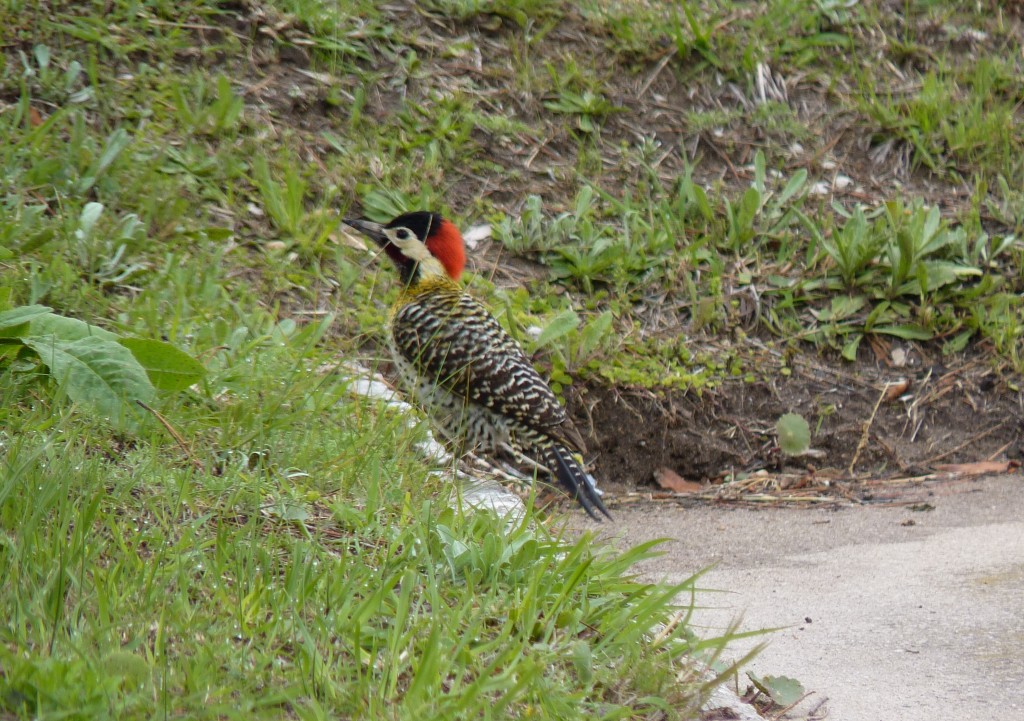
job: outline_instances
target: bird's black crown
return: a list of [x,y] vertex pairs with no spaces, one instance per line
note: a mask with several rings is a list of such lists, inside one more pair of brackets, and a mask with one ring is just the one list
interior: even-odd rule
[[436,213],[425,211],[416,211],[414,212],[406,213],[397,217],[385,226],[387,229],[402,228],[406,228],[412,231],[420,240],[424,241],[428,238],[430,233],[438,229],[443,219],[442,216]]

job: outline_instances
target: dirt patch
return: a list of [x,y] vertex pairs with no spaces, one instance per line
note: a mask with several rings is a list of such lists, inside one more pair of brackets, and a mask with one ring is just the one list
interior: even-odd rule
[[[571,209],[578,184],[580,152],[596,150],[602,161],[588,172],[608,190],[633,187],[652,170],[669,186],[692,166],[695,181],[738,189],[749,187],[756,150],[765,151],[771,167],[806,168],[813,180],[821,179],[838,202],[875,204],[897,193],[921,197],[951,213],[965,209],[971,193],[967,185],[934,175],[913,162],[911,146],[883,132],[861,112],[844,109],[838,99],[854,92],[851,79],[796,71],[785,77],[765,64],[752,75],[734,72],[723,75],[681,56],[668,36],[653,38],[641,54],[623,51],[600,23],[564,6],[538,41],[510,19],[484,13],[460,21],[401,1],[387,6],[388,23],[399,29],[423,68],[410,74],[399,52],[383,43],[368,43],[363,50],[369,57],[353,61],[372,76],[372,80],[341,69],[336,74],[321,67],[306,49],[315,44],[302,23],[255,0],[227,4],[220,23],[249,46],[248,61],[234,64],[232,75],[241,78],[250,113],[264,126],[296,129],[305,134],[306,160],[331,173],[321,158],[331,150],[319,135],[324,129],[344,135],[356,93],[366,98],[361,112],[379,126],[394,127],[395,136],[411,132],[396,119],[402,97],[424,113],[438,112],[439,98],[465,97],[483,117],[500,117],[519,130],[494,130],[479,122],[463,143],[473,161],[458,164],[435,182],[443,183],[454,207],[462,212],[484,200],[515,215],[529,194],[541,195],[551,213]],[[563,92],[581,92],[594,86],[612,109],[598,118],[599,132],[581,132],[574,114],[552,112],[546,107]],[[893,55],[894,81],[915,70],[915,58],[901,56],[881,34],[856,38],[865,54]],[[757,118],[765,103],[773,103],[792,115],[793,127]],[[656,159],[648,163],[638,161],[636,149],[647,142]],[[721,122],[708,125],[708,115],[721,114]],[[351,191],[355,190],[352,178],[339,178]],[[723,19],[722,29],[741,17]],[[890,20],[898,25],[900,13],[894,11]],[[764,13],[764,6],[743,13]],[[944,35],[935,42],[953,43]]]
[[[923,198],[952,213],[963,209],[971,193],[966,184],[913,165],[907,144],[883,133],[865,113],[847,108],[840,100],[854,91],[851,79],[763,66],[758,77],[716,73],[680,56],[663,37],[634,56],[608,50],[615,44],[581,13],[565,9],[544,30],[542,43],[509,19],[487,14],[459,21],[402,1],[387,6],[388,23],[400,29],[421,66],[416,73],[403,64],[404,55],[384,41],[366,44],[361,76],[340,67],[327,70],[310,55],[309,29],[253,0],[227,4],[220,23],[251,49],[245,60],[230,61],[252,118],[271,130],[297,134],[302,158],[350,197],[357,197],[355,173],[338,178],[322,130],[344,137],[356,94],[364,98],[363,117],[400,137],[409,132],[397,116],[401,98],[426,115],[455,95],[481,116],[508,120],[492,128],[478,121],[460,146],[467,160],[422,181],[442,185],[454,210],[477,215],[482,202],[515,216],[530,193],[542,195],[547,213],[570,209],[579,186],[581,151],[599,158],[587,176],[610,191],[640,187],[652,170],[668,188],[690,168],[700,184],[722,184],[728,193],[749,186],[753,156],[759,148],[767,154],[770,167],[792,172],[805,167],[812,180],[824,180],[837,202],[875,204],[894,195]],[[898,367],[870,358],[855,365],[803,354],[787,362],[766,353],[756,381],[725,380],[711,390],[666,393],[585,384],[571,405],[580,428],[589,429],[595,472],[613,492],[649,488],[656,470],[666,466],[688,480],[717,483],[731,474],[817,469],[845,479],[917,473],[937,464],[1019,456],[1024,406],[1021,394],[976,356],[952,361],[908,345],[914,361]],[[471,256],[472,270],[489,276],[499,286],[520,286],[548,273],[545,267],[511,255],[497,243],[483,243]],[[615,109],[599,119],[599,132],[581,132],[575,115],[551,112],[547,106],[562,93],[581,93],[593,86]],[[787,460],[777,449],[774,426],[780,414],[797,411],[811,424],[814,457]],[[892,56],[893,77],[917,77],[916,57],[899,55],[885,32],[856,38],[864,55]],[[792,114],[793,127],[776,126],[757,115],[770,102]],[[903,378],[910,383],[906,391],[879,403],[886,386]],[[654,310],[644,322],[667,333],[684,333],[683,327],[666,327]],[[953,43],[958,39],[939,26],[934,43]],[[899,26],[902,9],[894,6],[887,21]],[[410,149],[410,163],[418,163],[420,150]],[[764,12],[767,5],[756,5],[741,12]],[[640,147],[654,156],[639,161]],[[729,16],[718,29],[743,18]],[[368,176],[386,172],[371,165]],[[723,121],[706,125],[716,112]]]
[[[738,474],[767,472],[826,473],[832,480],[855,482],[865,479],[927,474],[941,464],[1020,459],[1024,424],[1024,396],[987,365],[965,357],[952,367],[891,368],[862,362],[856,365],[800,357],[792,359],[789,374],[755,382],[729,380],[705,392],[656,392],[587,385],[573,404],[573,415],[582,428],[589,429],[595,474],[615,493],[653,487],[655,470],[666,467],[688,480],[719,483]],[[776,419],[788,412],[800,413],[811,426],[813,455],[787,459],[778,448],[775,430]],[[909,383],[904,391],[895,395],[896,383]]]

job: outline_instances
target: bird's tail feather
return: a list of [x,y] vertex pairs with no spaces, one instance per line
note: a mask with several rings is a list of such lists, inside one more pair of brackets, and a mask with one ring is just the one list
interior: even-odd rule
[[595,510],[595,508],[611,520],[611,515],[604,505],[590,475],[586,472],[578,455],[556,442],[543,450],[543,461],[561,484],[578,502],[593,520],[601,521]]

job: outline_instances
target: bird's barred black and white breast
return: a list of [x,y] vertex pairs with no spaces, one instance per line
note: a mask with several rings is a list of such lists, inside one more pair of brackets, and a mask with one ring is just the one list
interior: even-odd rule
[[493,447],[515,436],[538,432],[560,438],[572,446],[582,445],[563,408],[545,381],[533,367],[524,352],[483,305],[454,286],[434,287],[410,291],[391,319],[392,352],[403,381],[415,394],[450,438],[464,437],[471,446]]

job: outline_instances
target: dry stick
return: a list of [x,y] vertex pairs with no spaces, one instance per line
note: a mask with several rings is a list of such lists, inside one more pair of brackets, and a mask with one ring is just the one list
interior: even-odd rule
[[204,466],[202,462],[196,458],[185,440],[176,430],[161,414],[144,402],[136,399],[136,403],[145,410],[152,414],[165,428],[174,439],[193,465],[200,471],[205,471]]
[[685,615],[689,613],[689,609],[679,611],[674,614],[654,638],[649,646],[655,647],[671,635],[674,631],[684,619]]
[[989,456],[986,460],[991,461],[995,460],[995,458],[1006,451],[1015,441],[1009,441]]
[[649,75],[638,92],[636,98],[641,99],[667,64],[675,55],[677,51],[673,50],[665,54],[653,71]]
[[922,475],[898,478],[884,479],[875,479],[862,481],[862,485],[873,486],[881,486],[914,483],[920,483],[928,481],[941,479],[945,475],[938,473],[931,473]]
[[815,715],[820,708],[829,700],[827,696],[820,701],[811,709],[807,713],[806,718],[810,720],[811,719],[815,718]]
[[926,461],[926,464],[931,464],[955,453],[983,438],[1002,427],[1006,423],[999,423],[972,437],[963,443],[956,447],[940,454]]
[[854,475],[854,469],[859,456],[868,443],[870,430],[881,402],[885,399],[890,383],[886,383],[882,390],[869,418],[863,426],[862,436],[858,444],[848,469],[850,476]]
[[768,717],[774,721],[778,721],[780,719],[787,713],[815,692],[811,691],[806,693],[793,703]]

